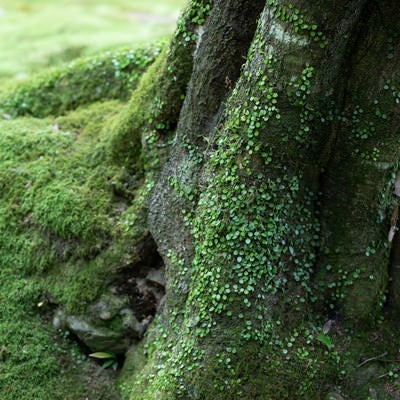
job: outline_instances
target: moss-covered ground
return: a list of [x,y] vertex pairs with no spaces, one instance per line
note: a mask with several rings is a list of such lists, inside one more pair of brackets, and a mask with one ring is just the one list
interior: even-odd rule
[[[52,290],[43,277],[45,272],[61,274],[65,271],[76,270],[80,258],[92,258],[96,247],[102,247],[107,239],[107,227],[110,223],[105,213],[110,208],[110,195],[105,188],[96,187],[91,182],[97,171],[91,172],[91,162],[88,153],[88,134],[80,130],[64,130],[53,120],[37,120],[28,117],[19,120],[1,121],[0,149],[1,155],[0,180],[1,192],[0,215],[0,263],[1,287],[0,294],[1,312],[0,337],[2,352],[0,382],[1,397],[5,399],[48,399],[48,393],[54,393],[54,398],[65,398],[62,376],[71,376],[71,371],[85,360],[69,356],[74,349],[41,320],[47,316],[49,304],[45,294]],[[86,283],[91,288],[96,287],[96,276],[88,277],[85,265],[81,265],[81,272],[71,286],[73,303],[82,304],[85,300],[79,294],[90,294],[81,287]],[[95,205],[90,204],[89,189],[93,191],[103,199]],[[69,393],[72,399],[82,396],[79,385]],[[85,245],[77,247],[78,239],[84,239]],[[101,238],[94,239],[94,234],[100,234]],[[68,291],[66,280],[62,287]],[[59,302],[63,295],[54,301]],[[103,104],[103,113],[107,107]],[[99,195],[104,189],[104,196]]]
[[[4,400],[25,399],[76,399],[80,398],[111,399],[119,397],[108,376],[84,355],[73,341],[51,326],[52,310],[59,305],[73,314],[82,312],[85,308],[115,276],[116,271],[131,265],[130,253],[137,239],[145,234],[144,207],[141,197],[145,189],[140,161],[141,156],[139,132],[131,132],[131,141],[125,145],[133,155],[128,160],[120,156],[116,147],[118,135],[125,135],[127,111],[139,103],[134,99],[145,99],[148,92],[146,81],[138,86],[138,95],[126,104],[126,99],[145,69],[162,50],[159,45],[142,50],[130,50],[117,56],[126,61],[124,75],[112,82],[107,71],[115,71],[115,56],[95,57],[105,62],[94,64],[92,58],[81,60],[72,65],[42,74],[7,90],[0,105],[4,114],[0,124],[0,389],[0,398]],[[76,101],[77,88],[71,91],[71,82],[77,82],[85,74],[91,74],[91,85],[79,87],[80,100]],[[19,102],[9,101],[18,97],[32,100],[29,113]],[[102,99],[92,98],[93,86],[105,88]],[[122,80],[121,90],[109,95]],[[60,86],[59,76],[64,77],[65,86]]]
[[[146,234],[146,198],[153,183],[152,177],[170,140],[168,133],[175,127],[182,98],[182,88],[174,89],[171,85],[181,82],[180,71],[166,70],[165,43],[151,41],[172,30],[179,8],[185,1],[173,0],[165,2],[118,1],[101,7],[97,2],[58,2],[56,7],[54,2],[3,2],[0,9],[0,17],[5,23],[0,29],[10,37],[2,46],[0,53],[11,60],[1,60],[0,78],[5,83],[0,90],[0,394],[1,400],[30,399],[117,399],[120,395],[114,383],[115,372],[101,369],[97,363],[87,357],[88,349],[79,348],[75,340],[66,332],[57,331],[52,325],[53,312],[59,307],[74,315],[81,313],[124,268],[131,268],[135,263],[136,246]],[[22,19],[22,15],[31,16],[25,20],[18,45],[12,42],[13,29]],[[114,49],[115,44],[130,43],[130,37],[139,43],[145,37],[154,44]],[[6,79],[44,66],[52,66],[24,79]],[[85,41],[82,46],[74,42],[74,28]],[[168,110],[164,106],[170,96],[178,98]],[[59,53],[48,41],[53,39],[61,49]],[[164,86],[169,89],[157,96],[157,89]],[[114,50],[100,53],[95,51],[110,47]],[[25,41],[23,32],[29,32],[29,39]],[[69,61],[78,54],[84,57]],[[177,74],[174,81],[168,74]],[[159,151],[157,143],[162,135]]]
[[158,40],[173,31],[180,9],[185,4],[185,0],[170,0],[166,1],[156,0],[149,2],[138,0],[118,0],[111,2],[64,0],[55,2],[51,0],[6,0],[1,2],[0,9],[0,35],[2,39],[0,45],[0,80],[11,78],[20,78],[31,72],[44,67],[58,65],[81,56],[95,55],[100,51],[112,49],[121,46],[139,46],[154,40]]

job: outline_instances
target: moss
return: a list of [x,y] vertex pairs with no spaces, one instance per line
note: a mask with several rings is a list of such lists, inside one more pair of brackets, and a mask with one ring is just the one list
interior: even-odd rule
[[[39,122],[34,120],[19,120],[2,122],[3,134],[1,138],[4,164],[1,182],[3,190],[7,190],[7,195],[3,197],[2,208],[6,207],[4,215],[8,224],[14,225],[18,222],[21,228],[38,228],[45,235],[54,235],[60,239],[70,240],[80,236],[86,241],[98,235],[103,236],[108,223],[105,213],[112,197],[111,191],[107,184],[102,187],[92,187],[90,178],[97,174],[97,169],[91,158],[88,138],[84,133],[64,131],[44,120]],[[90,192],[95,189],[103,193],[102,200],[95,207],[90,202]],[[26,218],[22,227],[20,221],[21,217]]]
[[[138,262],[135,258],[137,244],[147,235],[147,201],[152,185],[152,177],[143,178],[143,160],[147,172],[155,169],[159,153],[168,151],[169,134],[166,139],[155,137],[171,130],[178,117],[179,108],[166,103],[161,104],[159,98],[155,98],[160,85],[172,77],[166,69],[167,52],[164,52],[145,74],[126,107],[120,100],[103,101],[115,95],[103,92],[102,102],[85,105],[86,101],[93,102],[97,97],[88,97],[72,103],[67,98],[74,93],[73,82],[80,79],[78,69],[87,66],[83,61],[76,70],[71,67],[70,75],[62,70],[39,77],[37,81],[19,88],[14,94],[34,95],[40,87],[50,89],[45,95],[50,95],[55,87],[53,79],[68,74],[65,83],[66,92],[46,109],[30,109],[28,113],[40,115],[55,113],[59,115],[42,120],[27,117],[0,121],[1,137],[1,153],[0,184],[2,195],[0,205],[1,228],[0,233],[0,264],[8,267],[1,268],[2,280],[6,283],[17,277],[27,283],[19,295],[24,297],[24,304],[31,304],[32,321],[26,320],[28,330],[40,325],[37,304],[43,305],[44,315],[48,316],[51,308],[47,296],[70,313],[79,314],[101,294],[101,290],[115,278],[117,272]],[[76,368],[84,374],[88,368],[84,365],[75,366],[68,354],[56,359],[48,354],[59,354],[53,349],[58,343],[52,343],[48,352],[43,353],[43,362],[53,369],[47,374],[45,364],[39,364],[36,381],[47,380],[51,384],[53,371],[59,370],[59,363],[65,364],[66,379],[60,393],[66,393],[73,382],[70,368]],[[10,362],[10,372],[4,380],[8,398],[19,397],[18,388],[11,389],[19,370]],[[143,68],[151,62],[158,50],[144,51],[138,67]],[[28,385],[26,395],[44,399],[49,390],[46,385],[37,392]],[[15,313],[10,312],[3,321],[11,333],[16,326]],[[127,73],[122,84],[129,91],[128,76],[138,79],[139,70],[132,76],[129,64],[120,68]],[[43,343],[56,334],[44,325],[39,331]],[[146,157],[142,158],[142,140],[148,144],[150,135],[155,148],[147,148]],[[81,398],[84,387],[70,392],[71,398]],[[27,349],[28,357],[35,358],[35,348]],[[32,368],[27,359],[19,363],[24,368]],[[113,89],[115,94],[122,88],[116,84]],[[116,69],[117,58],[109,58]],[[155,143],[164,143],[159,152]],[[66,104],[58,102],[65,94]],[[103,74],[99,65],[95,74]],[[64,346],[68,352],[71,347],[67,342]],[[12,348],[14,341],[10,340],[6,343]],[[175,113],[165,111],[164,105]],[[14,306],[22,302],[16,298]],[[26,331],[19,328],[21,335]]]
[[[54,398],[84,398],[89,391],[81,383],[91,367],[72,344],[59,337],[42,319],[49,321],[54,302],[72,314],[83,312],[88,304],[97,298],[104,287],[114,279],[116,272],[136,264],[135,254],[137,244],[147,233],[147,200],[154,181],[154,173],[159,170],[168,152],[171,137],[176,125],[192,63],[191,47],[181,43],[169,53],[165,50],[143,76],[129,103],[123,107],[123,103],[147,66],[151,64],[163,45],[141,50],[116,53],[78,61],[66,67],[50,71],[1,92],[0,110],[14,117],[24,115],[48,118],[39,120],[31,117],[11,119],[0,122],[1,136],[0,186],[2,190],[0,206],[0,248],[1,280],[8,288],[0,290],[1,302],[10,306],[1,310],[0,337],[6,348],[8,373],[1,377],[2,398],[47,398],[50,392]],[[20,347],[25,335],[33,344],[23,347],[23,356],[18,358],[16,349]],[[34,370],[22,393],[22,382],[28,370]],[[52,391],[57,376],[62,387]],[[185,56],[181,65],[176,59],[178,53]],[[103,391],[102,387],[96,387],[91,396]],[[167,69],[167,60],[174,60],[174,64]],[[11,290],[11,281],[19,290]],[[114,398],[112,388],[107,398]],[[83,375],[75,378],[74,370]],[[47,382],[38,388],[36,382]],[[65,379],[59,379],[60,369]]]
[[137,89],[134,91],[130,100],[116,120],[112,122],[108,128],[110,137],[110,153],[111,157],[114,161],[134,168],[134,163],[140,158],[142,151],[142,134],[149,120],[151,105],[157,94],[159,89],[160,78],[163,73],[163,68],[165,68],[166,52],[164,51],[157,59],[155,63],[151,66],[141,80]]
[[0,97],[0,112],[14,115],[31,115],[37,117],[42,117],[50,115],[58,115],[82,105],[105,99],[120,99],[127,100],[133,88],[135,88],[142,74],[160,52],[164,45],[160,44],[146,48],[133,50],[131,49],[105,53],[97,56],[75,61],[67,66],[48,71],[38,75],[3,92]]
[[111,137],[110,146],[110,155],[113,161],[127,166],[131,169],[135,169],[135,163],[141,158],[141,162],[137,165],[136,169],[143,168],[147,175],[147,179],[155,180],[153,174],[161,168],[168,154],[172,134],[176,127],[181,107],[185,94],[186,86],[190,76],[193,61],[190,47],[183,45],[181,35],[177,34],[171,43],[170,47],[161,53],[145,73],[129,102],[125,107],[120,116],[109,124],[107,128]]
[[[2,372],[0,376],[0,397],[5,400],[22,399],[40,399],[51,398],[57,400],[83,398],[87,395],[87,382],[83,374],[91,374],[89,360],[82,356],[78,348],[59,336],[48,326],[44,322],[39,314],[40,310],[38,304],[42,299],[43,287],[32,279],[14,277],[12,280],[3,267],[0,272],[0,298],[1,310],[0,333],[2,354],[0,362]],[[91,394],[99,396],[106,386],[106,380],[103,385],[96,388],[93,385]],[[116,398],[113,389],[108,386],[110,398]]]
[[121,393],[123,399],[128,399],[129,397],[130,388],[133,387],[134,383],[132,380],[134,376],[143,372],[146,367],[147,359],[146,355],[147,353],[145,343],[145,341],[141,341],[137,346],[132,346],[126,354],[126,360],[120,373],[117,379],[117,384]]
[[[115,115],[118,115],[121,107],[126,103],[118,99],[114,100],[102,100],[100,102],[96,102],[80,107],[64,116],[57,116],[54,121],[58,128],[65,132],[72,132],[82,134],[84,134],[86,138],[96,138],[102,130],[102,126],[107,120]],[[89,143],[92,147],[92,142]]]
[[46,285],[54,299],[58,304],[62,304],[67,313],[75,314],[84,313],[86,306],[98,298],[104,286],[107,277],[113,273],[111,266],[106,264],[102,258],[87,261],[77,260],[64,263],[59,265],[57,269],[48,273],[45,279]]
[[[102,129],[106,120],[119,112],[120,102],[112,101],[82,108],[57,119],[22,118],[0,122],[1,136],[0,186],[1,190],[0,213],[0,278],[2,285],[0,291],[1,313],[0,331],[1,345],[6,347],[7,360],[1,364],[7,372],[0,377],[1,399],[47,398],[50,392],[53,399],[84,398],[87,391],[83,375],[90,373],[91,364],[78,356],[81,352],[67,341],[63,341],[41,318],[40,314],[47,318],[51,315],[48,296],[71,312],[80,312],[97,297],[104,285],[109,282],[116,270],[126,265],[120,260],[125,256],[129,260],[128,255],[134,245],[131,236],[124,234],[123,222],[128,216],[124,214],[130,200],[115,192],[113,183],[120,180],[123,187],[128,178],[123,167],[113,164],[107,156],[108,136]],[[132,199],[141,182],[131,183]],[[144,226],[137,230],[136,241],[144,231]],[[104,389],[101,385],[92,390],[98,394]],[[114,398],[114,391],[110,388],[110,397]],[[82,376],[75,377],[75,371]]]

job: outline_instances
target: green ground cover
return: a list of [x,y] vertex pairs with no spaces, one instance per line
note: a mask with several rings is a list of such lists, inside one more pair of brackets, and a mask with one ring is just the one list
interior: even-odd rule
[[[104,284],[121,264],[121,256],[129,252],[129,247],[142,232],[132,226],[141,218],[141,201],[131,207],[131,198],[138,199],[145,188],[141,170],[126,170],[126,159],[120,160],[115,137],[124,133],[120,125],[125,122],[124,111],[140,105],[147,97],[139,78],[165,46],[157,40],[171,34],[184,0],[155,1],[119,0],[113,2],[52,0],[4,1],[0,5],[0,196],[0,400],[81,399],[85,398],[114,400],[120,397],[113,385],[115,372],[102,370],[94,361],[89,359],[68,336],[52,326],[53,300],[76,314],[98,296]],[[138,101],[127,101],[138,83]]]
[[[142,189],[141,171],[129,170],[115,159],[113,137],[119,133],[121,111],[126,107],[120,98],[83,106],[57,117],[57,110],[47,118],[20,117],[0,120],[0,399],[5,400],[38,400],[53,399],[84,399],[90,393],[93,399],[117,399],[118,395],[112,383],[113,371],[103,371],[78,348],[75,342],[53,327],[51,322],[55,304],[61,304],[73,314],[83,312],[88,304],[99,296],[106,280],[111,278],[122,265],[121,257],[129,252],[129,247],[142,232],[130,227],[130,222],[141,218],[141,207],[130,206],[129,198],[139,196]],[[118,188],[124,188],[127,193],[122,193]],[[128,175],[134,181],[127,181]]]
[[101,51],[112,49],[122,46],[136,47],[164,37],[173,31],[181,8],[185,5],[185,0],[155,0],[151,1],[135,0],[116,0],[111,2],[100,0],[87,0],[83,1],[75,0],[4,0],[0,4],[0,82],[7,78],[23,78],[27,73],[34,72],[44,67],[58,65],[78,57],[96,54]]

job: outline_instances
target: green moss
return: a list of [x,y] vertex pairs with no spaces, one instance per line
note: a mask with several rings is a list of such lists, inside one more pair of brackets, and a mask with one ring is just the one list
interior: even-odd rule
[[103,255],[88,261],[76,260],[67,262],[59,265],[58,268],[48,273],[45,278],[46,285],[57,303],[62,304],[67,313],[75,314],[84,313],[86,306],[98,298],[108,279],[113,273],[113,265],[107,264],[104,259]]
[[[78,61],[67,67],[50,71],[2,92],[0,110],[13,118],[1,122],[0,155],[0,250],[1,280],[5,286],[0,291],[0,301],[10,307],[1,309],[0,338],[7,348],[5,352],[7,373],[1,377],[2,399],[47,398],[50,392],[55,399],[84,398],[89,389],[80,384],[91,365],[82,358],[75,356],[76,348],[58,336],[41,318],[50,319],[53,301],[72,314],[79,314],[98,297],[102,289],[113,280],[117,271],[135,264],[136,245],[147,233],[147,202],[155,177],[167,155],[172,133],[176,126],[192,64],[192,45],[187,46],[179,35],[171,52],[164,51],[143,76],[130,101],[124,107],[123,102],[137,83],[145,68],[151,64],[163,45],[141,50],[116,53]],[[26,336],[32,344],[24,348],[24,357],[17,358],[16,352]],[[33,368],[32,379],[27,379],[24,394],[21,383],[27,372]],[[41,120],[27,117],[12,119],[19,115],[48,116]],[[52,391],[57,376],[62,387]],[[11,282],[19,289],[11,291]],[[101,392],[100,386],[91,395]],[[47,383],[37,387],[37,381]],[[74,370],[83,377],[75,377]],[[60,369],[65,379],[59,378]],[[109,398],[113,398],[112,388]]]
[[142,341],[136,346],[132,346],[126,355],[126,360],[121,371],[118,376],[117,380],[117,384],[121,393],[122,400],[129,399],[130,390],[134,385],[133,378],[137,375],[142,373],[146,369],[147,359],[146,355],[147,353],[145,343],[146,342]]
[[[74,91],[72,78],[79,80],[78,69],[72,70],[65,83],[66,92],[46,110],[32,109],[28,112],[43,115],[50,113],[63,114],[70,108],[77,108],[63,115],[40,120],[28,117],[0,121],[1,139],[0,186],[2,190],[0,206],[0,260],[2,279],[6,283],[17,277],[27,283],[19,295],[24,297],[24,304],[31,304],[32,321],[26,320],[28,331],[39,324],[37,303],[48,307],[47,294],[70,314],[78,314],[84,311],[87,305],[97,298],[103,288],[113,280],[117,271],[135,264],[136,245],[147,233],[147,201],[153,182],[152,172],[160,168],[159,156],[168,150],[169,136],[176,123],[182,98],[182,81],[176,90],[171,71],[166,69],[167,51],[147,71],[129,103],[125,105],[119,100],[104,101],[82,106],[98,97],[88,97],[72,104],[68,98]],[[60,393],[67,393],[72,375],[68,368],[76,367],[69,355],[64,355],[58,360],[43,352],[43,362],[55,371],[60,369],[59,363],[65,364],[66,382]],[[31,86],[21,86],[14,94],[32,95],[40,87],[50,89],[46,94],[50,96],[54,87],[53,75],[47,73]],[[8,390],[6,399],[13,398],[19,389],[11,389],[19,370],[10,362],[10,372],[4,380],[4,387]],[[51,384],[53,371],[47,372],[44,364],[38,364],[37,381],[46,380]],[[44,399],[49,390],[46,385],[37,392],[28,385],[26,395]],[[150,53],[144,52],[138,67],[144,68],[159,50],[152,49]],[[120,68],[126,73],[121,84],[129,91],[128,75],[137,80],[140,73],[131,75],[130,66]],[[3,321],[11,333],[16,326],[15,313],[10,312]],[[39,331],[43,344],[56,334],[44,326]],[[155,95],[167,81],[171,83],[163,101]],[[80,394],[84,389],[71,390],[71,398],[82,398]],[[53,342],[49,349],[50,354],[58,354],[53,347],[58,345]],[[32,367],[27,360],[21,362],[22,367],[28,369]],[[35,358],[33,347],[27,351],[28,357]],[[109,93],[102,92],[102,100],[114,96]],[[78,370],[85,375],[87,368],[79,365]],[[12,348],[15,339],[9,339],[6,343]],[[116,84],[113,89],[115,94],[122,88]],[[142,142],[146,144],[145,157],[142,153]],[[15,308],[22,302],[15,297]],[[65,95],[66,103],[57,102]],[[118,60],[110,58],[115,68]],[[124,99],[127,91],[116,97]],[[145,181],[143,169],[149,173]],[[58,77],[65,73],[61,71],[55,73]],[[4,291],[4,301],[10,301]],[[98,67],[96,74],[104,73]],[[179,100],[173,97],[179,91]]]
[[176,33],[178,36],[182,36],[184,43],[188,44],[191,42],[195,42],[197,35],[194,31],[193,26],[202,26],[205,22],[212,8],[213,4],[213,0],[191,0],[187,8],[185,15],[179,19],[178,23],[178,27]]
[[14,115],[31,115],[37,117],[60,114],[84,104],[92,103],[101,99],[128,99],[131,92],[136,86],[145,69],[151,64],[164,46],[164,44],[159,44],[151,47],[133,50],[131,49],[105,53],[97,56],[75,61],[67,66],[48,71],[4,91],[0,97],[0,112]]
[[[99,135],[99,131],[103,131],[102,126],[107,120],[120,112],[120,108],[126,103],[120,100],[102,100],[99,102],[79,107],[75,110],[70,112],[64,116],[59,116],[55,118],[55,122],[62,131],[67,132],[83,133],[86,138],[92,138],[96,139]],[[93,142],[89,141],[91,147]]]
[[157,58],[155,63],[151,66],[141,80],[138,87],[134,92],[130,100],[116,120],[111,123],[108,129],[110,130],[110,153],[113,160],[126,165],[132,166],[132,163],[139,159],[141,152],[141,148],[142,130],[145,126],[149,117],[149,107],[156,95],[159,88],[158,84],[161,73],[160,69],[166,58],[166,51]]
[[[7,270],[1,267],[0,274],[0,303],[1,307],[0,334],[1,352],[0,365],[2,373],[0,375],[0,394],[2,399],[7,400],[21,399],[26,400],[51,398],[57,400],[83,398],[87,395],[87,382],[83,374],[90,374],[90,364],[86,357],[82,356],[78,348],[59,336],[50,326],[46,325],[41,317],[40,312],[46,313],[46,304],[41,309],[38,304],[44,300],[43,295],[45,287],[31,279],[15,277],[11,280]],[[92,385],[92,392],[93,396],[99,395],[106,387],[106,382],[96,387]],[[115,394],[112,388],[108,387],[110,398],[115,398]]]
[[[107,156],[108,140],[107,131],[102,130],[106,120],[119,112],[120,102],[112,101],[82,108],[58,119],[39,120],[31,118],[0,121],[0,155],[0,184],[1,190],[0,213],[0,279],[2,283],[0,290],[1,315],[0,330],[0,344],[7,349],[0,380],[0,398],[9,400],[14,399],[48,398],[50,392],[53,399],[84,398],[87,392],[83,376],[90,373],[90,363],[72,354],[80,354],[71,343],[63,341],[52,328],[41,319],[40,313],[47,317],[49,308],[46,292],[61,306],[73,313],[83,311],[88,303],[94,300],[118,268],[124,267],[121,258],[128,257],[133,236],[124,235],[123,222],[128,216],[123,214],[141,182],[131,182],[131,199],[125,198],[115,191],[115,184],[123,186],[128,178],[123,167],[114,165]],[[94,393],[104,390],[100,386],[93,389]],[[76,378],[74,370],[81,375]],[[111,388],[110,397],[115,397]]]
[[[57,124],[53,126],[49,121],[41,120],[23,119],[14,121],[2,121],[1,126],[3,133],[1,137],[1,148],[3,163],[0,185],[7,194],[3,196],[2,206],[4,210],[3,214],[7,224],[26,231],[32,228],[37,228],[45,235],[53,235],[62,240],[69,240],[80,237],[89,241],[96,236],[103,236],[109,222],[106,216],[113,193],[107,185],[107,181],[103,181],[102,187],[93,185],[93,177],[103,170],[100,166],[95,167],[91,154],[92,147],[87,143],[92,139],[83,132],[62,131]],[[94,206],[91,202],[91,193],[94,189],[99,191],[101,200]],[[111,164],[108,173],[112,174],[113,168]],[[21,224],[20,218],[24,218],[24,224]]]

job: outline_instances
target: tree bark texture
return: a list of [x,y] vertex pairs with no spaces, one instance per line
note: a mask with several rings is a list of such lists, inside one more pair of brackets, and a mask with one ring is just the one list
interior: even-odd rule
[[[196,42],[192,43],[193,67],[168,160],[162,165],[149,205],[149,227],[167,266],[168,287],[165,306],[148,339],[149,347],[147,366],[140,373],[131,398],[160,399],[307,399],[340,398],[363,399],[372,394],[383,398],[396,398],[396,386],[387,369],[398,366],[392,343],[399,343],[400,336],[391,332],[398,327],[400,271],[396,184],[399,155],[400,78],[399,22],[400,3],[395,1],[349,0],[338,1],[282,0],[217,0],[213,2],[192,1],[188,19],[201,22],[196,29]],[[377,363],[374,356],[386,353],[385,359]]]

